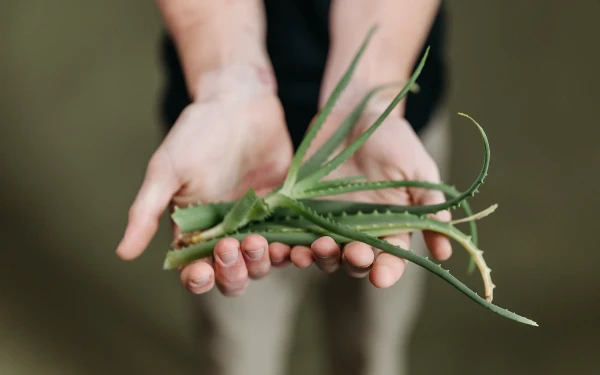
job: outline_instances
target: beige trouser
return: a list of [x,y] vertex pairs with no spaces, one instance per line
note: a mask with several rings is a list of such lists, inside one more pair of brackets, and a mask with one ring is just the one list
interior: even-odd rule
[[[203,352],[211,357],[211,361],[204,361],[199,373],[215,375],[284,375],[298,306],[305,292],[317,293],[320,310],[323,314],[325,342],[323,346],[331,369],[330,374],[359,375],[397,375],[407,374],[407,349],[420,306],[423,293],[425,271],[416,265],[409,263],[401,280],[395,285],[386,289],[378,289],[372,286],[367,278],[358,280],[350,278],[341,270],[332,275],[322,273],[314,266],[308,269],[297,269],[292,266],[281,269],[273,269],[269,276],[261,280],[251,282],[245,296],[234,298],[223,297],[216,289],[197,298],[198,335],[204,345]],[[444,181],[448,178],[450,144],[448,115],[445,111],[439,111],[432,119],[422,134],[422,142],[438,164]],[[423,255],[427,252],[422,236],[420,232],[413,234],[411,245],[412,250]]]

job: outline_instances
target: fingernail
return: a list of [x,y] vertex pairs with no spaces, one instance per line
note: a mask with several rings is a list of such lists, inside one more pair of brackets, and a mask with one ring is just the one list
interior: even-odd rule
[[207,277],[200,279],[192,280],[190,281],[191,285],[195,287],[199,287],[204,285],[209,281],[210,277],[211,276],[207,276]]
[[225,252],[221,253],[218,254],[219,258],[223,264],[228,265],[228,266],[234,264],[237,260],[238,258],[239,248],[235,248],[235,249]]
[[249,258],[252,260],[258,260],[263,256],[264,252],[264,248],[261,248],[257,250],[246,250],[245,252],[248,258]]

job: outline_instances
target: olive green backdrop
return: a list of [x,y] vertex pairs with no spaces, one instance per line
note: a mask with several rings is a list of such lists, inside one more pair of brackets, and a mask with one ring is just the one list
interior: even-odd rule
[[[188,295],[180,286],[176,274],[160,270],[169,235],[166,224],[144,257],[132,263],[120,262],[113,253],[125,226],[127,211],[141,181],[146,162],[160,140],[157,103],[161,82],[157,46],[162,24],[152,1],[6,0],[0,6],[0,213],[3,224],[0,228],[0,374],[203,374],[201,363],[196,363]],[[493,147],[490,175],[473,204],[479,209],[499,202],[498,212],[480,222],[482,245],[496,281],[496,303],[539,321],[540,328],[519,325],[485,311],[435,277],[430,280],[425,308],[412,345],[413,374],[600,374],[596,354],[600,346],[600,280],[595,276],[600,260],[597,246],[598,176],[600,130],[598,119],[600,49],[598,49],[600,2],[590,0],[460,1],[451,2],[451,40],[452,110],[470,113],[484,125]],[[480,138],[469,123],[455,115],[453,126],[454,157],[451,182],[465,188],[482,162]],[[291,364],[296,373],[321,374],[318,338],[310,333],[317,323],[308,299]],[[448,264],[459,278],[479,288],[479,280],[464,273],[466,257],[460,253]]]

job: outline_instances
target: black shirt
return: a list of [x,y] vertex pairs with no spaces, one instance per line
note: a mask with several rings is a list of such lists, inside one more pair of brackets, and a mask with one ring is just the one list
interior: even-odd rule
[[[278,86],[278,95],[285,111],[287,123],[295,148],[302,139],[308,125],[318,110],[318,98],[329,46],[328,28],[330,4],[330,0],[299,0],[273,1],[265,0],[265,6],[267,25],[267,49],[272,63]],[[420,92],[407,95],[405,116],[417,133],[426,125],[444,93],[445,83],[445,42],[444,38],[445,20],[445,9],[442,5],[427,38],[420,55],[424,53],[426,46],[430,46],[429,56],[418,81]],[[164,67],[167,78],[162,100],[162,115],[167,127],[171,127],[181,112],[190,102],[176,49],[170,37],[166,34],[163,46]]]

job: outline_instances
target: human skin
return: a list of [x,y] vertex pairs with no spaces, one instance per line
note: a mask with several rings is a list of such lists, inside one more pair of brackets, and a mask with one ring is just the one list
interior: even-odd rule
[[[141,255],[156,233],[160,217],[169,206],[201,202],[238,199],[250,186],[263,193],[283,182],[292,157],[293,151],[265,44],[265,26],[262,0],[235,1],[187,0],[157,0],[160,11],[178,49],[192,102],[183,112],[150,160],[143,183],[130,209],[127,227],[116,253],[123,259],[131,260]],[[356,71],[353,79],[309,151],[313,150],[331,134],[345,116],[368,90],[382,83],[407,81],[440,2],[427,0],[334,0],[331,9],[331,45],[320,97],[322,104],[337,82],[371,26],[378,23],[379,28]],[[244,293],[251,279],[258,279],[267,276],[271,267],[292,264],[303,268],[314,262],[325,272],[333,272],[341,263],[353,277],[368,277],[375,287],[388,287],[400,280],[406,261],[386,253],[376,252],[363,243],[349,243],[342,250],[330,237],[323,237],[308,247],[271,243],[259,235],[250,235],[240,242],[232,238],[223,239],[215,246],[214,257],[199,260],[180,269],[182,283],[193,293],[205,293],[216,285],[223,295],[236,296]],[[373,180],[392,179],[421,179],[438,183],[439,174],[435,164],[406,120],[402,103],[360,150],[330,177],[338,177],[362,174]],[[382,191],[357,193],[339,198],[399,204],[431,204],[443,202],[444,196],[440,192],[405,189],[387,189]],[[384,91],[371,102],[351,138],[367,127],[391,100],[393,93]],[[452,251],[447,237],[425,232],[426,242],[433,256],[441,260],[447,259]],[[386,238],[389,242],[409,248],[410,236],[404,235]],[[446,211],[437,215],[439,220],[449,220],[450,214]]]

